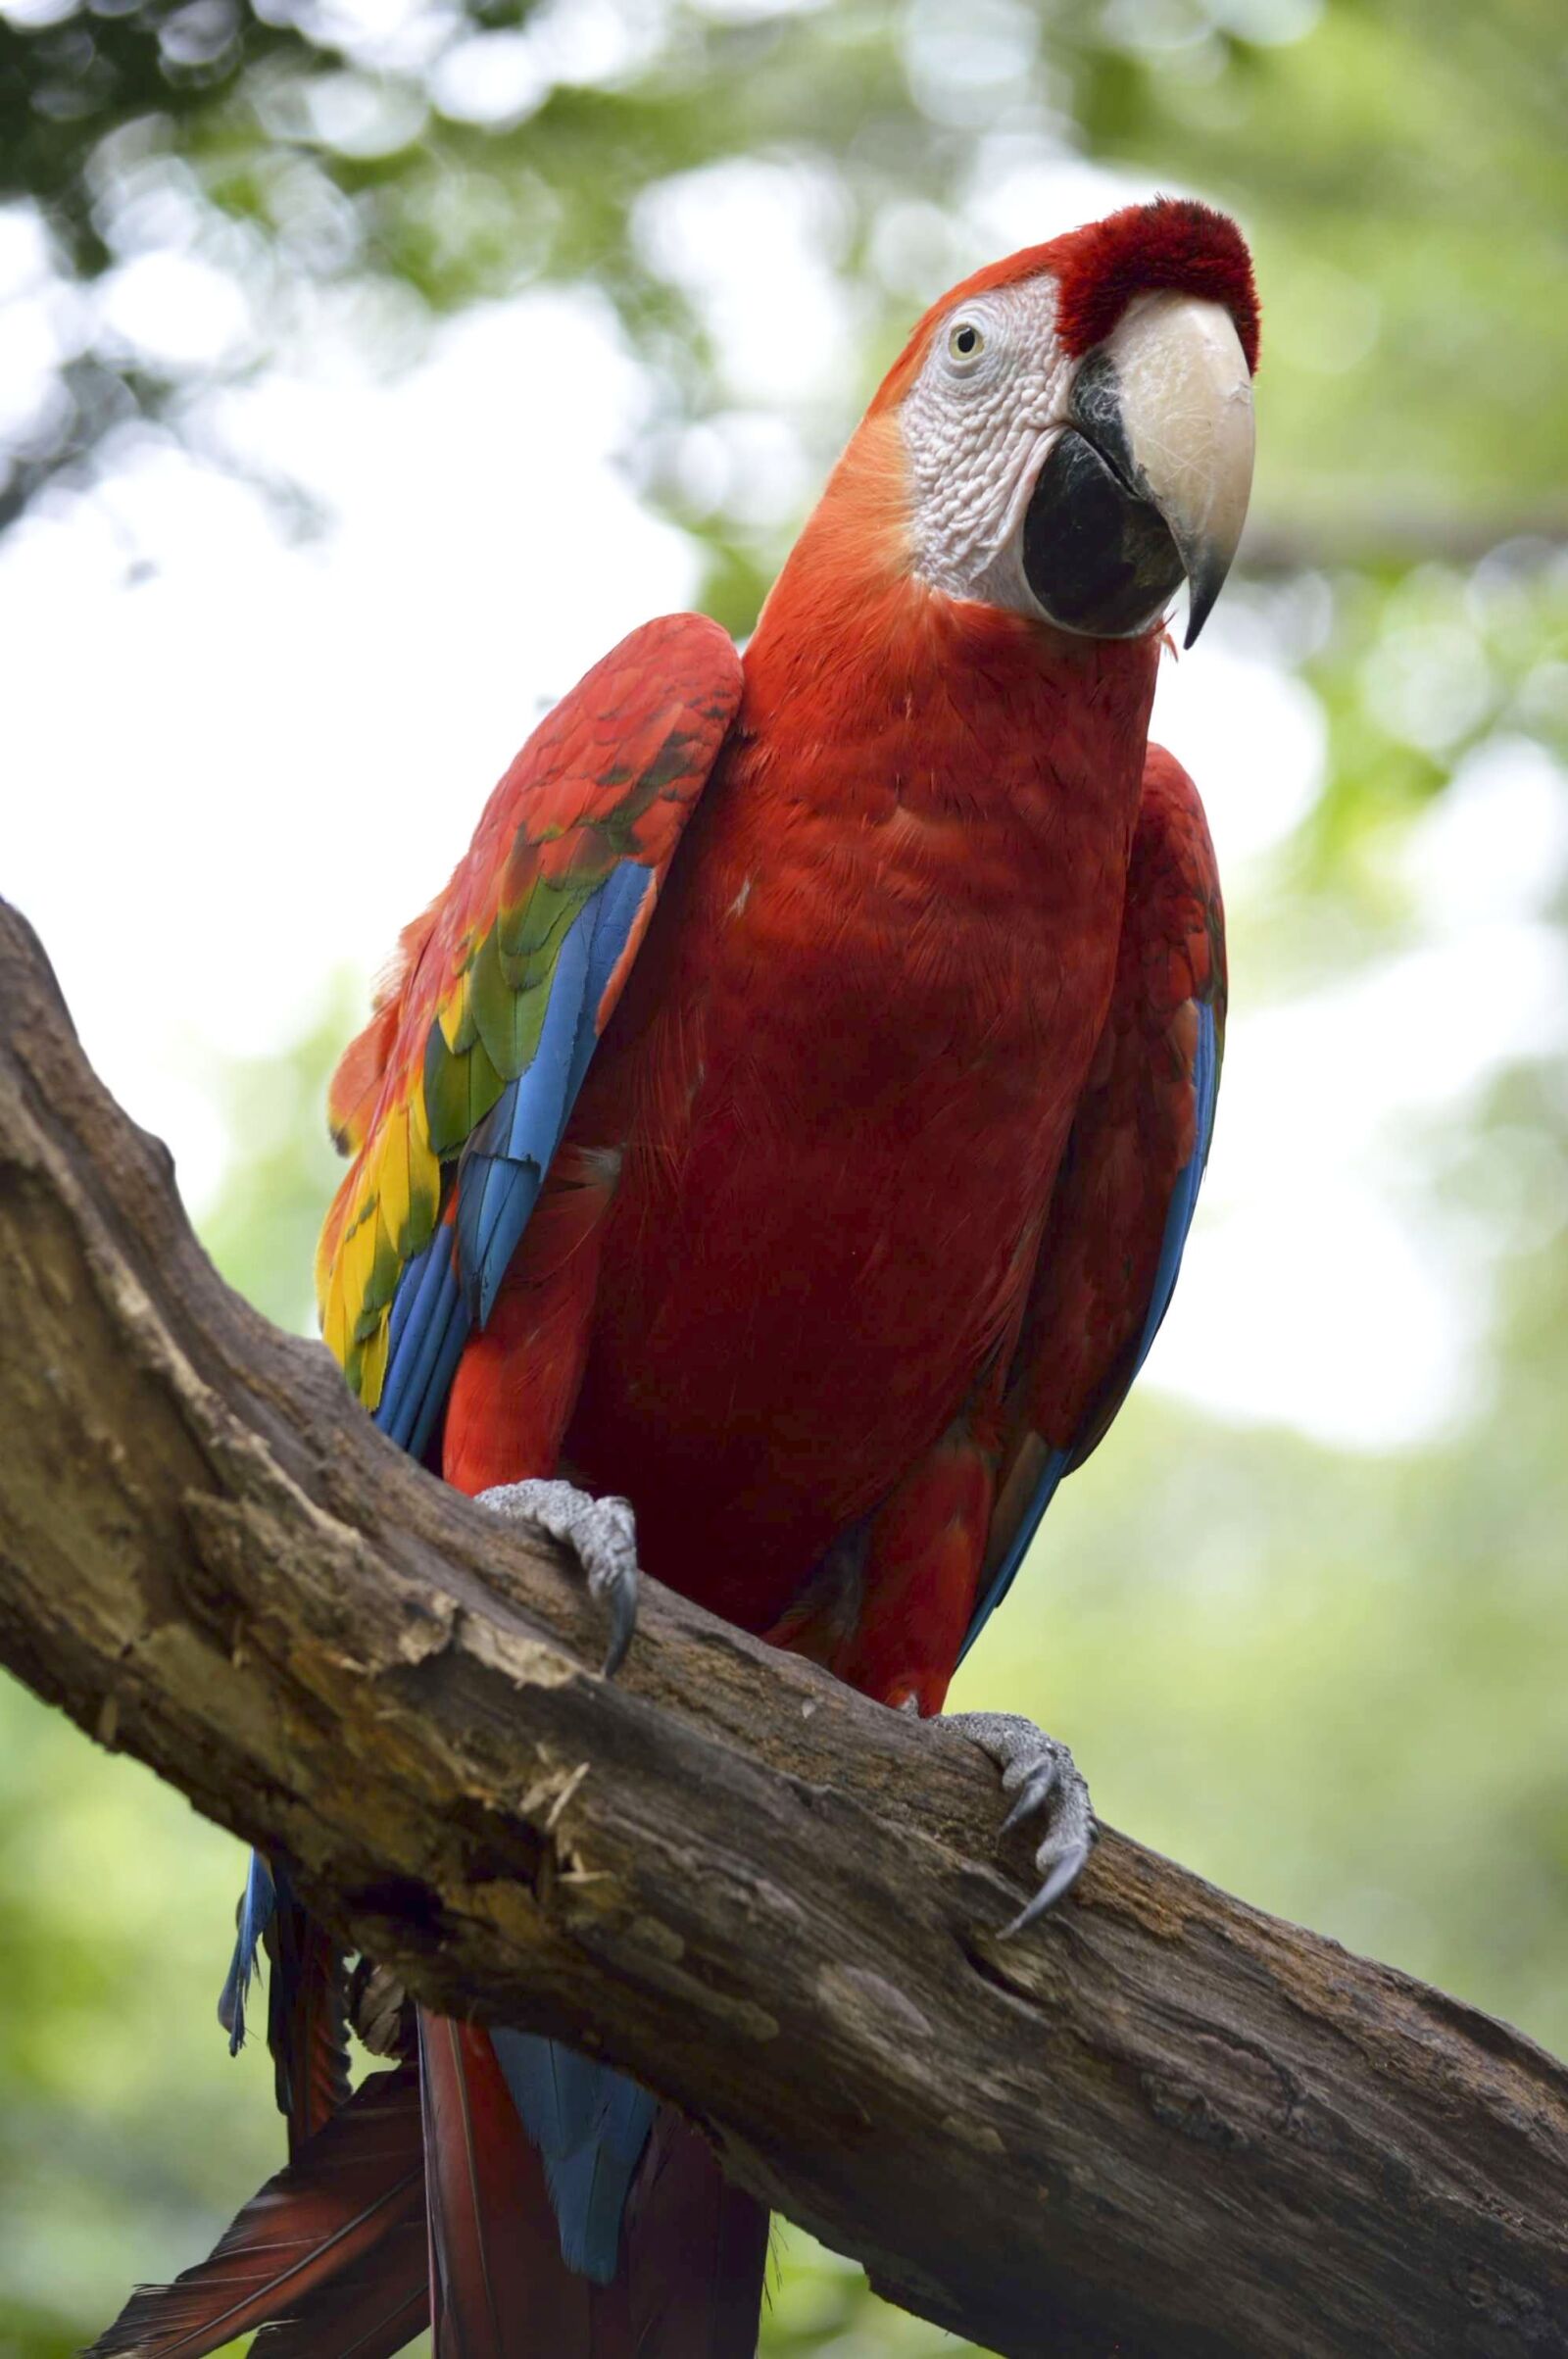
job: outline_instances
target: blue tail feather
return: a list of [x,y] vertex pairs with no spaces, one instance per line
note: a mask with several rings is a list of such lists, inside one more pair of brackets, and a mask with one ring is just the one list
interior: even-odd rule
[[624,2075],[539,2035],[497,2029],[491,2033],[497,2058],[526,2132],[541,2153],[565,2265],[603,2285],[615,2276],[625,2204],[654,2122],[657,2099]]
[[270,1865],[261,1853],[253,1850],[240,1905],[236,1942],[217,2009],[220,2025],[228,2033],[230,2054],[237,2054],[245,2038],[245,2007],[259,1944],[276,1904],[276,1889]]

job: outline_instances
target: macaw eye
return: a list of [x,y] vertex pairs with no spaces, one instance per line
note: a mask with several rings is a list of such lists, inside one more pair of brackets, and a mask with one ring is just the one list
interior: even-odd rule
[[980,328],[970,320],[959,320],[951,328],[948,340],[948,350],[951,359],[961,366],[974,363],[985,350],[985,337]]

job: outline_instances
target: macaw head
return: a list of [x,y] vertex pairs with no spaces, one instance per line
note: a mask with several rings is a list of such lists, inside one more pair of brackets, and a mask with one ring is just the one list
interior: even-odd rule
[[1135,639],[1159,624],[1184,578],[1189,585],[1188,646],[1195,640],[1230,569],[1245,519],[1253,464],[1252,373],[1257,360],[1258,311],[1250,258],[1240,232],[1228,218],[1196,202],[1163,199],[1126,210],[976,272],[928,311],[880,389],[862,428],[884,443],[895,423],[902,445],[904,564],[934,590],[1020,613],[1089,638]]

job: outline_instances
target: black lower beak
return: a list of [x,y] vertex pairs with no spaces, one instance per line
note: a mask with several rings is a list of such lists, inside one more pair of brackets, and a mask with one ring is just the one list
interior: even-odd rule
[[1022,564],[1030,589],[1048,617],[1070,632],[1118,640],[1142,635],[1158,622],[1187,573],[1173,536],[1156,507],[1134,491],[1097,446],[1073,426],[1059,434],[1040,472],[1023,525]]

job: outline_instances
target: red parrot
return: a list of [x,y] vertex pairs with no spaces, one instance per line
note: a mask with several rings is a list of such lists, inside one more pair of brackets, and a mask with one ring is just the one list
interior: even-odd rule
[[[635,1564],[895,1707],[939,1712],[954,1669],[1005,1591],[1055,1488],[1110,1424],[1168,1306],[1212,1130],[1226,999],[1215,861],[1194,785],[1146,736],[1168,606],[1186,578],[1191,645],[1235,555],[1250,483],[1257,310],[1250,261],[1235,224],[1198,203],[1131,208],[978,272],[929,310],[884,381],[771,592],[745,655],[698,615],[651,621],[601,662],[539,727],[495,791],[450,885],[412,926],[329,1095],[333,1132],[353,1162],[323,1228],[318,1272],[324,1337],[380,1428],[461,1489],[567,1537],[629,1636]],[[433,2318],[437,2359],[746,2359],[756,2341],[767,2215],[722,2178],[703,2138],[625,2077],[534,2035],[458,2025],[372,1995],[394,2065],[346,2094],[344,1960],[292,1895],[285,1862],[255,1861],[221,2013],[237,2042],[257,1941],[270,1954],[270,2031],[292,2156],[205,2264],[136,2297],[95,2351],[191,2359],[265,2320],[271,2359],[375,2359]],[[965,1723],[1047,1829],[1033,1919],[1082,1867],[1094,1824],[1071,1755],[1026,1723],[973,1716]]]

